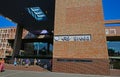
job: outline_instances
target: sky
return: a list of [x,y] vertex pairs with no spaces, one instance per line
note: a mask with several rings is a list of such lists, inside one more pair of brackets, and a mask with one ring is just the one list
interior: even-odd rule
[[104,13],[104,20],[120,20],[120,8],[119,10],[120,6],[120,0],[102,0]]
[[16,26],[16,24],[10,21],[2,16],[0,16],[0,28],[11,27],[12,26]]

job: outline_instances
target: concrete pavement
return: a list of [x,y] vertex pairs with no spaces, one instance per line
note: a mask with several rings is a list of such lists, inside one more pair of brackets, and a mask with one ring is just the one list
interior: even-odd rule
[[0,77],[120,77],[120,76],[110,76],[96,75],[91,75],[77,74],[63,73],[49,72],[41,72],[27,71],[13,70],[5,70],[4,72],[0,72]]

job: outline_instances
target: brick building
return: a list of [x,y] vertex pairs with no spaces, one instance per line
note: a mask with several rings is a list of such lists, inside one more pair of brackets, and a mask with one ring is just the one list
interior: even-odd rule
[[[0,9],[0,12],[4,15],[8,16],[9,17],[14,21],[18,23],[16,33],[14,44],[14,56],[19,54],[19,52],[21,48],[23,28],[25,28],[30,31],[45,30],[52,34],[54,39],[50,39],[53,40],[53,62],[52,71],[57,72],[81,73],[84,74],[98,74],[107,75],[110,73],[109,66],[109,60],[106,42],[106,38],[105,31],[103,14],[102,1],[103,0],[37,0],[37,5],[35,0],[27,2],[32,4],[30,4],[30,5],[25,2],[13,0],[13,3],[11,0],[10,2],[6,7],[5,3],[6,4],[5,0],[0,3],[0,7],[5,9]],[[14,6],[10,5],[15,3],[17,5],[15,9]],[[9,9],[10,9],[9,13],[7,13]],[[44,20],[44,16],[45,18],[47,20]],[[28,11],[25,10],[28,9]],[[17,9],[22,9],[20,10]],[[14,12],[11,11],[16,11]],[[42,19],[40,20],[37,19]],[[28,23],[25,22],[30,22]]]
[[54,41],[53,60],[53,67],[52,67],[54,72],[65,72],[91,74],[109,74],[109,62],[107,49],[106,42],[105,30],[104,23],[103,12],[102,5],[102,1],[100,0],[60,0],[56,0],[55,18],[54,33]]
[[[15,38],[16,31],[16,27],[10,27],[8,28],[0,28],[0,58],[5,58],[7,56],[11,56],[13,51],[13,47],[11,45],[8,41],[9,40],[14,40]],[[26,38],[25,37],[29,32],[28,31],[24,29],[23,32],[22,36],[23,34],[22,38]]]
[[13,54],[10,52],[13,51],[13,50],[8,42],[8,39],[11,38],[15,38],[15,36],[16,28],[14,27],[10,27],[12,28],[0,28],[0,58],[4,58],[8,55],[9,55]]

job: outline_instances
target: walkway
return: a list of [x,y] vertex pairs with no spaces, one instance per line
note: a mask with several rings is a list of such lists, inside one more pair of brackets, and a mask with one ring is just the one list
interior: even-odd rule
[[30,71],[43,72],[44,71],[46,72],[49,71],[41,67],[36,65],[34,66],[35,65],[29,66],[27,69],[26,67],[21,65],[15,66],[11,64],[6,64],[5,67],[5,69],[12,70],[23,70]]
[[90,75],[76,74],[62,73],[48,72],[41,72],[27,71],[22,71],[18,70],[20,71],[16,70],[7,70],[4,72],[0,73],[0,77],[120,77],[120,76],[109,76],[95,75]]
[[6,70],[4,72],[0,72],[0,77],[120,77],[120,70],[111,70],[111,76],[96,75],[92,75],[78,74],[64,73],[62,73],[50,72],[43,68],[38,66],[31,66],[27,68],[24,66],[15,66],[8,64],[10,65],[6,65]]

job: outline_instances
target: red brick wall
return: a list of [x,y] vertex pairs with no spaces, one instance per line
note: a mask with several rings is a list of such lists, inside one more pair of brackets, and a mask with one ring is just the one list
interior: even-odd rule
[[[91,35],[91,40],[89,41],[83,42],[67,41],[54,41],[53,59],[53,71],[68,72],[70,72],[72,69],[72,72],[77,73],[82,73],[99,74],[109,74],[108,56],[106,42],[105,32],[103,16],[102,5],[102,0],[56,0],[55,19],[54,35],[64,35],[89,34]],[[90,63],[85,63],[85,65],[82,63],[81,62],[77,63],[70,63],[64,62],[62,63],[55,60],[61,58],[75,58],[82,59],[87,58],[93,60],[95,59],[99,61],[95,62],[97,61],[94,61],[89,64]],[[64,67],[68,66],[66,65],[69,64],[69,67],[67,68]],[[60,68],[64,68],[64,69],[59,70]],[[98,65],[100,69],[99,71],[98,69]],[[88,71],[82,71],[83,69]],[[103,69],[106,72],[102,72]],[[89,69],[87,69],[87,67],[91,68]],[[80,68],[78,68],[79,66]],[[82,69],[80,69],[81,67]],[[59,66],[60,65],[62,66]],[[103,67],[104,66],[106,67]],[[69,68],[70,67],[72,68]],[[66,69],[68,70],[65,70]],[[92,70],[93,69],[95,70]],[[95,72],[96,70],[96,73]]]
[[109,65],[105,63],[108,63],[108,60],[102,59],[83,59],[86,60],[92,60],[92,62],[64,62],[60,61],[62,62],[58,61],[56,60],[58,59],[53,59],[54,62],[53,67],[53,72],[62,72],[69,73],[67,72],[71,73],[75,73],[86,74],[100,74],[104,75],[109,74],[109,70],[105,70],[110,68],[108,68]]

